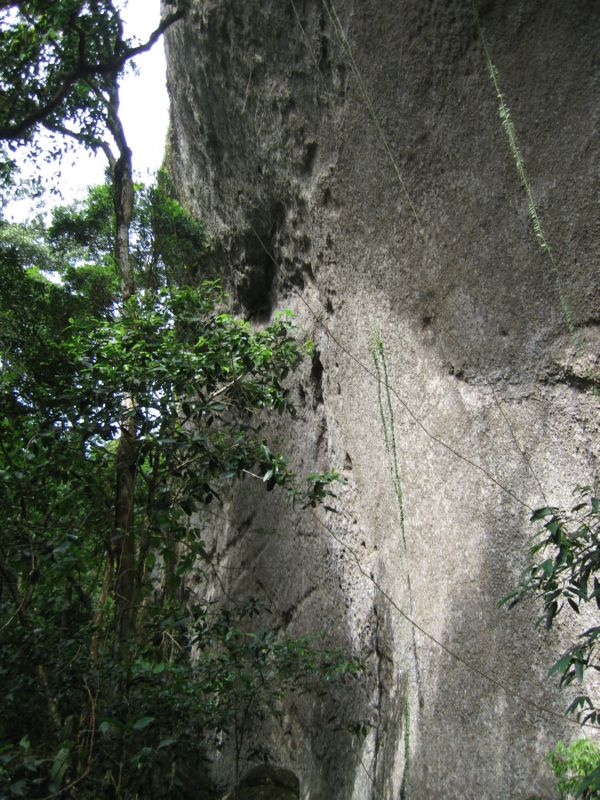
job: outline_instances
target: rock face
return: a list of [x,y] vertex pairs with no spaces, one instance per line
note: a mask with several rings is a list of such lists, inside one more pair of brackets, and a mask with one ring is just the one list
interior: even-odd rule
[[[351,686],[335,708],[291,699],[284,717],[257,734],[275,762],[289,765],[300,778],[302,798],[348,800],[552,797],[545,754],[558,738],[578,736],[577,728],[540,710],[563,711],[568,699],[545,674],[570,632],[536,630],[537,605],[499,610],[497,601],[515,585],[525,562],[531,507],[569,504],[573,485],[598,482],[599,401],[592,384],[598,379],[600,343],[598,206],[600,5],[594,0],[479,0],[479,30],[469,0],[192,0],[188,18],[167,35],[172,118],[171,167],[183,200],[209,224],[214,258],[232,285],[241,310],[259,323],[279,308],[292,307],[317,351],[296,382],[300,419],[272,429],[300,472],[336,467],[348,482],[338,493],[338,515],[301,513],[250,486],[229,503],[227,524],[216,536],[214,550],[230,592],[244,594],[262,588],[289,633],[321,628],[332,638],[363,653],[370,668],[367,687]],[[482,37],[497,71],[497,82],[512,115],[532,197],[552,256],[539,247],[490,79]],[[335,730],[359,718],[372,725],[364,741]]]

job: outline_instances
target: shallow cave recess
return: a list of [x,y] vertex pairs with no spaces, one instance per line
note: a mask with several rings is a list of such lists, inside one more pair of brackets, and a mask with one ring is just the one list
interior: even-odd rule
[[284,224],[286,213],[284,203],[274,201],[266,210],[262,209],[249,217],[245,231],[237,236],[229,252],[234,293],[243,312],[249,319],[266,320],[271,316],[275,299],[275,281],[279,265],[277,251],[278,232]]
[[271,205],[267,213],[263,212],[250,218],[245,232],[230,250],[230,259],[234,292],[240,307],[248,318],[263,321],[269,319],[274,309],[278,294],[304,289],[306,281],[316,282],[310,257],[311,242],[309,237],[297,233],[298,216],[296,206],[279,201]]
[[233,281],[236,295],[240,305],[247,317],[258,319],[268,319],[271,315],[273,303],[273,285],[276,272],[276,265],[257,239],[250,233],[240,250],[233,272]]

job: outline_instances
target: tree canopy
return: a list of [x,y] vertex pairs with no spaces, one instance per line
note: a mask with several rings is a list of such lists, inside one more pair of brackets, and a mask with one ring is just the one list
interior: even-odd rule
[[22,141],[30,137],[37,126],[42,125],[53,131],[77,133],[93,147],[100,141],[106,121],[105,100],[115,78],[133,57],[151,48],[165,30],[185,14],[183,2],[166,3],[172,8],[145,42],[135,42],[125,36],[121,12],[123,3],[112,0],[61,0],[55,3],[44,0],[3,0],[0,4],[0,79],[3,92],[0,96],[0,140]]

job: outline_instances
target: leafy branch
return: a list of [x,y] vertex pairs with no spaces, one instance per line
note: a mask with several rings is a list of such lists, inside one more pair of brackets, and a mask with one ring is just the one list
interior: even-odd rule
[[[542,527],[535,533],[529,552],[530,563],[521,586],[501,600],[512,607],[528,596],[540,597],[543,601],[545,626],[550,629],[564,609],[569,608],[578,615],[587,604],[593,603],[600,608],[600,498],[594,496],[590,485],[575,489],[580,499],[568,512],[556,507],[542,507],[533,513],[530,521],[541,523]],[[579,636],[577,642],[567,649],[549,670],[549,674],[559,674],[561,687],[566,687],[576,681],[581,683],[587,670],[600,671],[597,649],[600,637],[600,626],[595,625],[583,631]],[[600,710],[587,693],[582,692],[569,704],[568,713],[575,713],[585,722],[596,723],[600,721]]]
[[[93,11],[90,16],[92,26],[90,30],[79,23],[81,10],[86,5],[80,2],[76,12],[67,22],[67,26],[62,32],[60,42],[68,41],[68,46],[63,48],[56,40],[53,54],[49,55],[45,46],[51,43],[46,32],[42,33],[41,28],[48,23],[47,12],[40,3],[20,2],[16,3],[3,3],[0,8],[9,8],[22,14],[29,26],[8,26],[3,47],[8,52],[12,40],[17,44],[27,36],[38,40],[39,68],[42,72],[52,68],[53,76],[54,88],[49,81],[44,85],[27,83],[23,73],[18,74],[18,80],[8,81],[8,95],[18,102],[3,108],[0,140],[20,139],[31,129],[52,117],[72,94],[78,85],[89,85],[93,90],[95,79],[116,76],[131,59],[151,49],[164,33],[177,21],[184,18],[187,9],[183,6],[168,14],[143,43],[136,45],[126,45],[120,40],[115,52],[108,51],[103,54],[96,45],[93,49],[95,54],[105,56],[91,61],[88,56],[90,34],[100,41],[118,16],[112,4],[107,2],[107,8],[113,19]],[[24,14],[31,7],[37,18]],[[18,107],[22,109],[21,118],[15,119]],[[54,129],[65,127],[54,121]],[[53,63],[57,57],[59,61],[58,71]]]

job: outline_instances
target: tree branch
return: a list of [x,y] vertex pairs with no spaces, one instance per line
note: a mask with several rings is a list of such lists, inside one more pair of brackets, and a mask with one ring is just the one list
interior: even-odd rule
[[[75,84],[81,80],[118,73],[130,59],[151,49],[167,29],[185,16],[185,9],[180,9],[164,18],[145,43],[134,47],[127,48],[119,57],[103,63],[91,64],[86,64],[80,46],[79,61],[77,67],[73,72],[66,76],[52,98],[38,106],[19,122],[0,126],[0,140],[6,140],[17,139],[41,122],[59,108]],[[0,0],[0,8],[5,6]],[[6,6],[15,4],[7,2]]]

